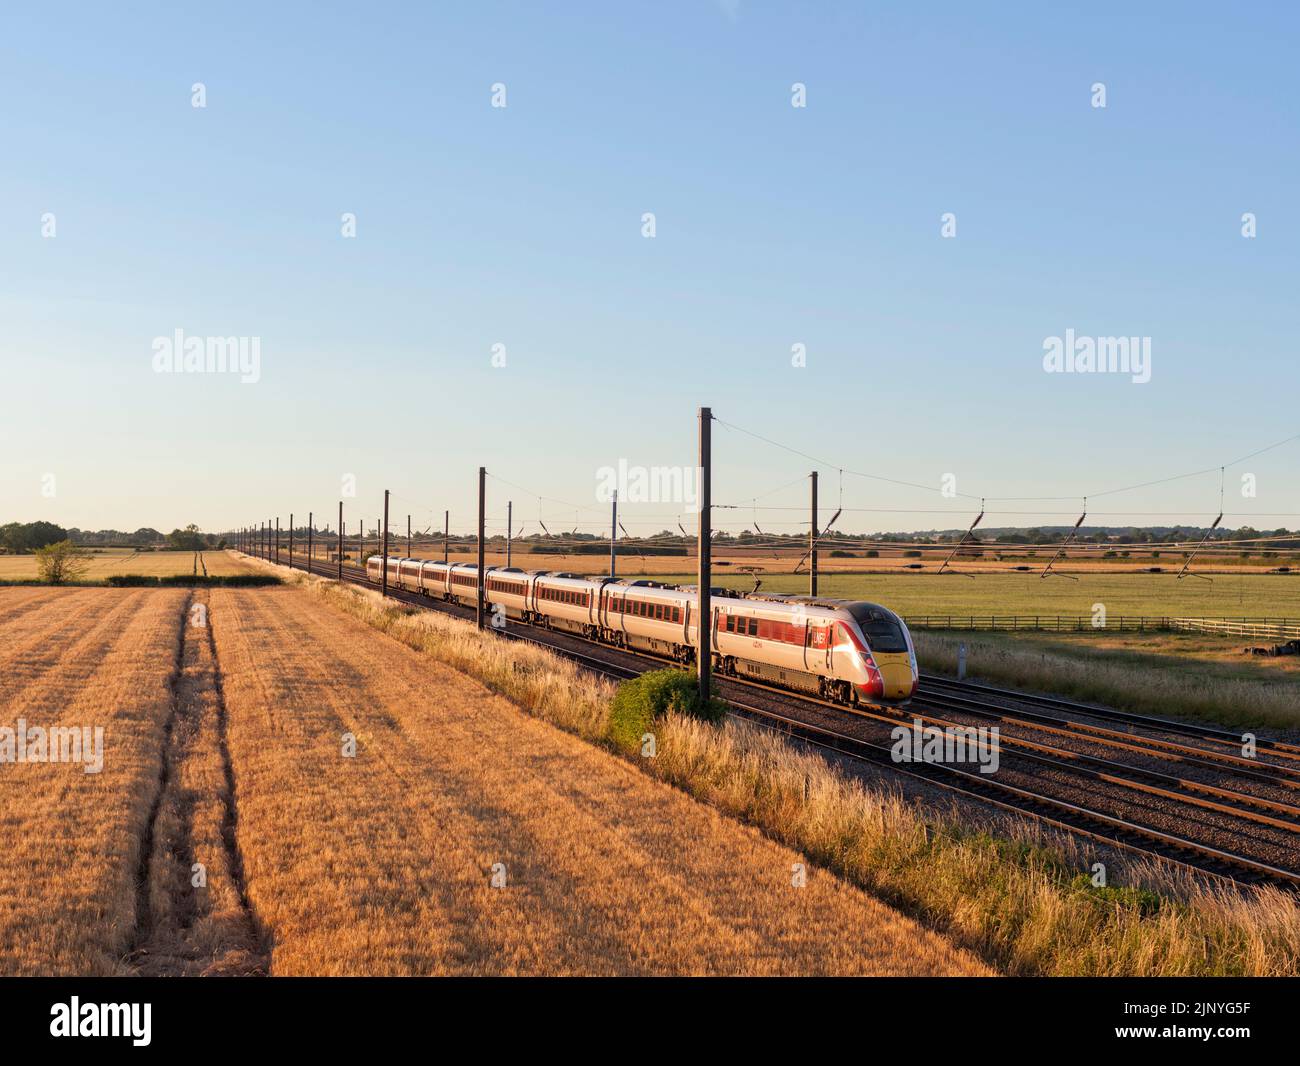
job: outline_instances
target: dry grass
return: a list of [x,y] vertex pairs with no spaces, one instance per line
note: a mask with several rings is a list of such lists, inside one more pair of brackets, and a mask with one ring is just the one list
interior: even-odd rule
[[[274,974],[954,974],[987,972],[974,958],[839,879],[813,869],[802,889],[790,885],[797,854],[519,709],[473,680],[366,628],[300,589],[218,590],[212,592],[212,619],[223,672],[249,898],[271,946]],[[517,656],[506,670],[539,699],[564,707],[562,718],[572,729],[598,728],[607,692],[564,674],[541,652]],[[454,657],[455,636],[431,629],[420,631]],[[343,757],[345,733],[358,740],[355,758]],[[505,870],[506,886],[489,885],[496,864]]]
[[[657,757],[640,761],[645,770],[756,826],[851,881],[935,925],[1010,973],[1051,975],[1300,975],[1300,911],[1291,895],[1272,888],[1240,892],[1159,863],[1138,860],[1110,865],[1111,890],[1092,890],[1080,876],[1096,858],[1085,846],[1027,826],[999,826],[996,835],[971,829],[968,815],[921,813],[887,789],[867,787],[823,759],[751,726],[729,723],[722,729],[670,718],[658,734]],[[303,576],[295,578],[322,599],[408,644],[475,675],[538,715],[601,744],[609,688],[542,650],[506,644],[459,621],[386,603],[370,592]]]
[[[195,569],[196,555],[202,558],[197,571],[202,574],[204,565],[210,575],[244,574],[254,572],[245,557],[229,551],[206,551],[201,553],[177,551],[134,552],[127,549],[105,549],[92,551],[87,558],[89,564],[82,581],[99,582],[112,575],[133,574],[148,576],[167,576],[191,574]],[[0,581],[17,581],[38,580],[36,557],[32,555],[2,555],[0,559]]]
[[[959,645],[967,645],[967,677],[1097,702],[1142,713],[1218,721],[1226,725],[1294,730],[1300,727],[1300,676],[1287,660],[1249,659],[1228,663],[1208,656],[1193,658],[1176,633],[1142,643],[1141,650],[1129,650],[1117,639],[1099,647],[1088,639],[1064,640],[1041,634],[960,633],[913,630],[922,669],[956,675]],[[1193,647],[1206,642],[1192,636]]]
[[21,717],[31,726],[103,726],[104,764],[101,773],[87,775],[79,765],[67,763],[0,763],[0,974],[108,975],[131,972],[123,957],[132,945],[137,915],[136,871],[159,775],[163,736],[172,705],[169,677],[174,668],[179,628],[187,595],[183,590],[0,589],[0,726],[14,727]]

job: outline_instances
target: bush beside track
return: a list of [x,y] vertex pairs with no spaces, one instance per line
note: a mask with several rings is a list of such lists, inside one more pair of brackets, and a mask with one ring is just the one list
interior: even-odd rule
[[641,750],[644,735],[652,733],[656,722],[669,714],[678,714],[716,723],[724,722],[727,712],[726,704],[711,698],[707,704],[701,703],[696,676],[684,670],[671,668],[651,671],[621,683],[610,705],[608,738],[625,753],[636,754]]

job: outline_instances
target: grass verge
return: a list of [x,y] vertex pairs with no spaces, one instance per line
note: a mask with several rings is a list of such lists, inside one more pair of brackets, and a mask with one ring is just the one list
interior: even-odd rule
[[922,669],[955,676],[959,645],[966,644],[969,678],[1097,702],[1134,712],[1219,722],[1231,726],[1262,726],[1292,730],[1300,728],[1300,682],[1280,673],[1268,678],[1255,670],[1243,676],[1251,664],[1238,667],[1210,662],[1198,662],[1177,654],[1160,654],[1029,639],[1000,635],[914,630],[913,635]]
[[[1238,890],[1158,862],[1134,859],[1111,865],[1109,888],[1095,889],[1085,875],[1097,857],[1080,842],[1021,823],[1003,823],[995,833],[974,827],[954,810],[938,814],[913,807],[895,790],[865,784],[822,757],[752,725],[731,720],[719,725],[671,712],[656,722],[654,757],[635,759],[643,769],[807,855],[810,859],[943,932],[1008,974],[1073,976],[1300,975],[1300,909],[1290,894],[1273,888]],[[612,751],[621,751],[608,736],[615,687],[542,648],[499,639],[453,618],[392,603],[370,591],[295,574],[289,579],[370,626],[479,679],[530,712]]]

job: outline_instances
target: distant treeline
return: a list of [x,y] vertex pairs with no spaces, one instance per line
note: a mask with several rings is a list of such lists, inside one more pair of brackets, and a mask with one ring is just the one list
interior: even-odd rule
[[192,524],[183,529],[175,529],[167,535],[146,526],[131,533],[114,530],[85,531],[74,528],[68,529],[43,520],[27,523],[11,522],[0,527],[0,549],[12,554],[26,554],[48,545],[67,540],[80,547],[113,547],[145,549],[167,548],[190,551],[225,548],[227,543],[224,535],[204,533]]

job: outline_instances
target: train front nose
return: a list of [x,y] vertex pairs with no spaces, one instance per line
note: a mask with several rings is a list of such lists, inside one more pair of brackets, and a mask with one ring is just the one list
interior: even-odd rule
[[917,684],[917,678],[909,655],[905,653],[876,655],[876,660],[882,681],[882,697],[887,700],[907,700],[914,694]]

